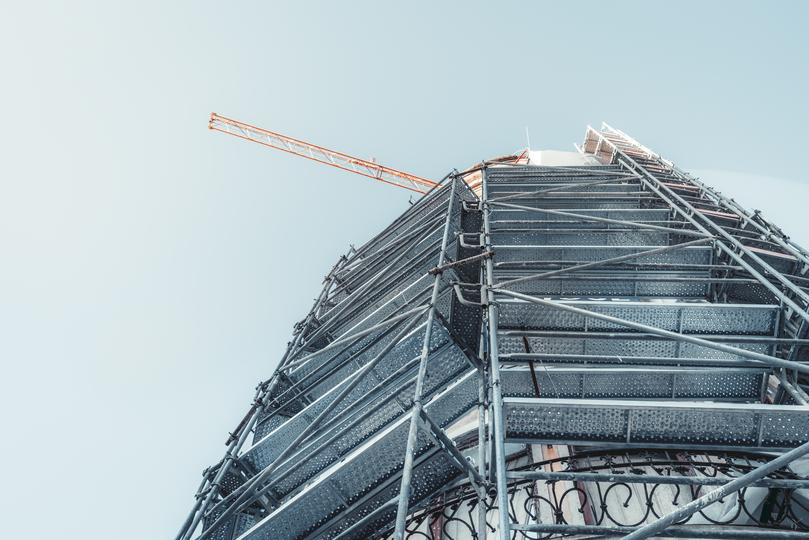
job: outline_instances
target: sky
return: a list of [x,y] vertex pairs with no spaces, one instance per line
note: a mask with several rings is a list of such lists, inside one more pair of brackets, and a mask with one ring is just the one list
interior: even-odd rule
[[0,407],[5,488],[0,493],[6,539],[173,539],[188,511],[203,468],[221,458],[226,437],[248,408],[256,383],[269,377],[290,336],[293,324],[304,317],[333,261],[352,244],[361,245],[406,208],[410,193],[206,130],[208,114],[213,111],[431,178],[525,146],[526,126],[534,148],[573,150],[588,125],[609,122],[751,208],[758,208],[802,244],[809,245],[804,216],[809,187],[805,167],[809,112],[805,96],[809,75],[808,2],[689,2],[441,2],[154,2],[6,2],[0,24],[2,129],[0,133]]

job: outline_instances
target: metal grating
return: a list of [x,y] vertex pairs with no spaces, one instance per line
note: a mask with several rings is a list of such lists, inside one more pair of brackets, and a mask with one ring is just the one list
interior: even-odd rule
[[573,442],[580,445],[619,445],[627,447],[714,448],[734,448],[751,450],[774,449],[782,450],[791,448],[809,441],[809,426],[807,408],[783,405],[776,408],[760,405],[693,402],[688,403],[644,402],[605,400],[563,400],[506,398],[504,402],[505,423],[507,439],[513,441],[539,443]]
[[[680,331],[684,333],[704,333],[758,335],[773,335],[779,310],[778,306],[742,305],[701,303],[687,304],[653,304],[645,302],[608,302],[571,300],[563,303],[594,312],[673,331]],[[606,331],[625,331],[625,327],[618,324],[590,318],[558,309],[538,306],[530,303],[516,300],[502,300],[500,304],[500,327],[505,328],[577,330]]]
[[765,370],[747,369],[659,369],[653,370],[638,368],[592,368],[536,367],[535,372],[539,396],[530,376],[530,367],[505,368],[501,374],[504,396],[515,397],[569,398],[594,399],[626,399],[653,400],[702,399],[716,401],[730,400],[747,402],[760,400],[766,374]]
[[[296,538],[307,533],[314,524],[322,524],[345,509],[341,502],[354,503],[373,493],[374,489],[400,474],[402,465],[401,452],[407,436],[410,415],[406,415],[377,435],[362,448],[324,473],[302,491],[250,530],[242,539],[273,538],[272,534],[282,534],[289,538]],[[471,408],[477,399],[477,385],[474,373],[470,373],[431,401],[426,408],[429,415],[439,425],[446,426]],[[428,468],[435,474],[426,474],[416,477],[415,498],[422,498],[432,492],[434,486],[442,484],[442,478],[458,476],[460,470],[442,453],[434,453]],[[417,447],[417,454],[423,455],[434,448],[434,443],[424,432],[420,432]],[[377,493],[375,501],[379,504],[387,501]],[[352,516],[353,520],[361,518],[360,508],[356,508],[358,513]],[[335,494],[334,489],[339,489],[343,496]],[[421,486],[419,479],[428,485]]]

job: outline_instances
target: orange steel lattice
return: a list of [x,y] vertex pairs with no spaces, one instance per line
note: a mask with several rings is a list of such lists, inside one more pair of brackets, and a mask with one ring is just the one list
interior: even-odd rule
[[425,193],[435,186],[437,182],[336,151],[219,115],[211,112],[208,128],[218,131],[322,163],[419,193]]

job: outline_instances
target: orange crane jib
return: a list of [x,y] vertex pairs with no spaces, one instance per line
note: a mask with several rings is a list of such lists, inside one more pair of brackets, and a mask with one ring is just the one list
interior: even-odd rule
[[322,163],[419,193],[424,193],[430,190],[437,182],[339,152],[222,116],[211,112],[208,128],[218,131]]

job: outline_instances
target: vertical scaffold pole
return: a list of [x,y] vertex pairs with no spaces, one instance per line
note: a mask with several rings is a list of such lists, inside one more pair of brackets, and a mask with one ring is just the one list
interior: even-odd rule
[[[486,402],[487,390],[485,366],[481,366],[478,373],[479,379],[478,405],[477,409],[478,413],[478,471],[481,477],[487,479],[486,468],[486,452],[487,436],[486,415],[487,407]],[[486,519],[487,515],[486,500],[487,494],[484,487],[480,487],[478,495],[478,539],[486,540],[487,536],[487,526]],[[484,358],[483,345],[481,342],[479,357]]]
[[[496,466],[496,482],[499,518],[498,531],[501,540],[510,540],[510,523],[506,477],[505,444],[505,437],[504,420],[502,406],[502,395],[497,335],[498,325],[498,309],[494,299],[494,294],[492,288],[494,284],[494,264],[491,256],[486,261],[485,271],[486,306],[488,329],[488,347],[490,367],[490,382],[492,389],[493,415],[492,419],[494,440],[494,458]],[[489,205],[487,169],[483,167],[482,172],[482,198],[484,245],[486,251],[492,251],[490,223],[490,214],[491,210]]]
[[[403,469],[397,511],[394,540],[403,540],[405,531],[414,461],[414,457],[417,441],[418,424],[423,405],[422,403],[423,383],[425,377],[430,348],[431,335],[440,285],[441,273],[435,275],[423,343],[421,352],[420,361],[416,382]],[[456,191],[457,177],[452,177],[446,216],[438,265],[439,267],[444,264],[453,212],[453,207]]]

